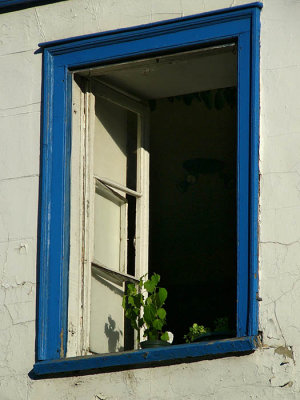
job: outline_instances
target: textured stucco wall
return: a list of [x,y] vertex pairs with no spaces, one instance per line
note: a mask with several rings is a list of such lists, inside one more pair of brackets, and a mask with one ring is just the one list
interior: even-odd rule
[[247,1],[213,0],[71,0],[0,15],[0,258],[0,399],[28,400],[47,399],[66,400],[173,399],[239,399],[300,399],[300,258],[300,103],[298,94],[300,85],[300,54],[299,50],[300,28],[300,0],[265,0],[261,21],[261,84],[260,159],[261,182],[260,217],[260,327],[263,332],[263,346],[251,355],[163,367],[84,376],[33,381],[27,376],[34,364],[36,257],[39,168],[41,77],[41,54],[34,54],[39,42],[134,25],[247,3]]

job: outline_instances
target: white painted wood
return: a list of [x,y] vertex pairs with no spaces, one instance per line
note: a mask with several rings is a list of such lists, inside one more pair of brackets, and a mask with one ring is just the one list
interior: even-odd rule
[[137,60],[118,63],[111,65],[107,65],[89,68],[74,70],[75,73],[80,72],[81,75],[88,77],[100,76],[107,73],[114,71],[125,71],[129,69],[138,68],[145,65],[154,65],[158,63],[169,63],[173,61],[177,61],[181,59],[186,60],[190,56],[196,55],[199,56],[203,56],[212,55],[216,53],[218,54],[229,51],[236,45],[232,43],[227,43],[229,44],[218,45],[202,48],[194,50],[184,51],[180,53],[164,55],[152,57],[145,58]]
[[69,276],[69,290],[68,313],[68,332],[67,355],[68,357],[81,355],[81,316],[82,308],[81,299],[82,277],[82,248],[81,244],[83,239],[82,230],[82,223],[83,211],[82,207],[83,201],[83,176],[82,149],[82,143],[84,139],[82,133],[84,125],[84,104],[82,104],[83,96],[81,89],[73,79],[72,92],[72,146],[71,169],[71,179],[72,183],[71,188],[70,227],[70,253]]
[[91,262],[93,258],[94,228],[94,196],[93,161],[94,135],[95,117],[94,108],[95,110],[95,99],[93,95],[89,90],[89,82],[86,82],[86,91],[84,95],[85,125],[83,133],[85,139],[83,145],[82,151],[83,157],[83,163],[85,167],[84,172],[84,180],[85,184],[83,188],[84,194],[83,204],[84,216],[83,230],[84,234],[84,240],[82,241],[83,253],[82,261],[83,265],[82,272],[82,281],[81,300],[82,308],[81,343],[82,355],[89,354],[90,309],[91,274]]
[[[90,201],[91,197],[90,192],[92,186],[93,189],[93,180],[90,173],[90,164],[92,141],[89,127],[93,125],[94,112],[90,114],[89,109],[94,108],[93,103],[93,96],[89,94],[86,90],[83,92],[73,79],[73,103],[71,177],[71,227],[70,232],[71,244],[70,249],[69,290],[68,331],[69,329],[68,341],[67,356],[78,356],[87,354],[88,344],[89,318],[90,267],[91,261],[90,245],[93,241],[93,233],[90,228]],[[87,86],[88,82],[84,84]]]
[[126,110],[117,105],[96,96],[95,107],[95,117],[94,150],[94,174],[98,176],[105,176],[125,186],[126,186],[126,176],[127,164],[126,143],[127,139],[126,130],[126,125],[127,121],[126,116]]
[[141,197],[142,195],[143,194],[128,188],[109,179],[102,177],[95,176],[95,179],[104,184],[112,188],[118,189],[119,190],[127,194],[131,195],[135,197]]
[[[136,225],[147,224],[146,226],[136,226],[137,235],[135,239],[136,249],[136,277],[140,278],[141,272],[145,273],[147,268],[147,256],[143,255],[143,251],[148,251],[148,201],[149,171],[147,155],[142,148],[146,144],[145,140],[147,108],[143,105],[109,87],[93,80],[91,83],[91,87],[95,94],[95,115],[94,148],[93,152],[94,160],[94,174],[97,182],[93,208],[94,212],[94,257],[100,264],[111,270],[127,274],[127,207],[125,195],[134,195],[137,199],[136,214]],[[124,312],[121,305],[124,292],[124,283],[117,291],[114,286],[116,279],[105,272],[93,267],[92,271],[90,326],[90,351],[95,352],[113,351],[109,344],[112,339],[107,336],[109,324],[115,325],[120,335],[118,347],[114,351],[122,348],[124,344]],[[127,127],[127,111],[135,112],[137,116],[137,180],[136,184],[137,190],[133,190],[127,187]],[[145,189],[146,197],[142,194],[141,188]],[[145,167],[146,175],[140,170]],[[123,192],[122,197],[117,193]],[[142,243],[143,250],[139,249]],[[112,336],[118,333],[111,332]],[[109,306],[106,304],[109,298]]]
[[114,65],[111,70],[106,65],[99,69],[91,69],[82,75],[95,76],[94,81],[102,79],[100,84],[110,86],[120,93],[129,94],[131,98],[137,98],[145,100],[150,99],[156,99],[215,89],[222,87],[228,87],[235,86],[237,73],[236,68],[236,47],[234,43],[230,43],[225,45],[216,46],[179,53],[153,57],[151,58]]
[[[135,267],[135,273],[138,278],[148,274],[148,263],[149,241],[149,159],[149,134],[150,118],[149,111],[147,110],[138,116],[138,140],[137,163],[137,190],[143,193],[143,196],[137,199],[136,208],[136,225],[135,248],[136,252]],[[134,348],[138,348],[139,344],[144,334],[144,327],[138,332],[134,331]]]
[[123,198],[102,184],[97,182],[95,189],[94,212],[94,258],[98,259],[103,264],[108,266],[112,269],[118,271],[125,271],[125,253],[121,251],[121,242],[124,241],[124,229],[126,234],[126,198]]
[[110,102],[114,103],[121,107],[136,113],[140,113],[144,112],[147,107],[146,103],[142,102],[142,100],[138,100],[136,96],[131,95],[129,92],[125,92],[116,88],[116,86],[110,86],[96,78],[91,80],[91,87],[96,96],[107,100]]
[[[127,110],[97,95],[95,95],[95,118],[93,156],[94,158],[92,175],[106,176],[122,185],[126,186],[127,168]],[[126,254],[125,245],[127,237],[126,199],[101,183],[94,180],[95,191],[93,195],[93,229],[94,235],[93,256],[109,268],[122,272],[126,272]],[[117,289],[110,278],[106,279],[94,268],[91,277],[90,303],[89,342],[89,351],[94,352],[111,352],[110,343],[111,337],[107,335],[114,323],[120,332],[120,342],[118,348],[122,349],[124,345],[123,329],[124,325],[124,313],[122,308],[123,284],[119,284]],[[102,187],[102,192],[99,193],[99,187]]]
[[114,279],[116,279],[118,283],[127,282],[137,283],[140,281],[135,277],[133,276],[128,274],[122,273],[118,271],[113,270],[107,267],[102,264],[97,260],[93,260],[92,265],[93,267],[97,267],[98,268],[102,271],[104,275],[106,274],[113,278]]
[[89,81],[81,82],[80,86],[73,80],[72,150],[71,165],[71,218],[70,241],[69,291],[68,312],[68,328],[69,332],[68,339],[67,356],[78,356],[88,354],[89,345],[88,340],[89,336],[90,306],[90,300],[91,262],[93,255],[93,231],[91,221],[93,221],[94,182],[92,173],[94,117],[94,96],[88,91]]
[[137,191],[143,193],[143,195],[137,199],[136,212],[136,235],[135,239],[136,255],[136,276],[140,277],[148,273],[148,250],[149,228],[149,149],[149,112],[145,110],[138,118],[138,139],[137,162]]

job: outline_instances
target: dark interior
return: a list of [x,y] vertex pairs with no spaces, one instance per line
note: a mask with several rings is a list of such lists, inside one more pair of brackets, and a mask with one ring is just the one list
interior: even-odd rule
[[225,332],[225,336],[234,336],[236,327],[236,244],[237,240],[236,231],[236,149],[237,145],[236,108],[236,88],[232,87],[151,101],[150,158],[150,232],[149,273],[155,272],[161,274],[161,286],[168,290],[168,298],[166,303],[167,317],[167,329],[174,334],[174,344],[184,343],[183,336],[188,333],[189,327],[194,323],[214,329],[214,321],[218,318],[229,318],[229,331]]

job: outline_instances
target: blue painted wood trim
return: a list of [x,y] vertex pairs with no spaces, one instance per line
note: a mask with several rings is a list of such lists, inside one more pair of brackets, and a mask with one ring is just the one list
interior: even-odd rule
[[250,159],[250,206],[251,210],[250,221],[250,251],[249,274],[249,310],[248,335],[256,335],[258,331],[258,284],[259,280],[258,271],[258,215],[259,193],[259,133],[260,99],[260,10],[254,9],[252,19],[252,34],[251,43],[252,47],[251,70],[251,122],[251,141],[250,146],[251,150]]
[[34,7],[39,6],[45,4],[54,3],[63,0],[0,0],[0,12],[4,11],[5,12],[9,12],[18,9],[26,8],[30,6]]
[[184,51],[196,46],[209,45],[217,41],[222,42],[229,42],[236,41],[241,32],[249,32],[251,16],[248,9],[247,13],[239,12],[235,14],[235,18],[231,15],[229,19],[223,20],[215,17],[211,20],[196,18],[195,20],[183,23],[178,22],[173,26],[167,26],[165,31],[162,26],[155,29],[151,26],[142,32],[124,32],[119,35],[111,35],[91,40],[61,45],[47,48],[47,49],[57,60],[58,65],[67,66],[71,69],[78,69],[90,66],[100,65],[104,63],[121,62],[130,58],[144,57],[156,55],[171,51],[174,52]]
[[259,2],[255,2],[247,4],[233,7],[210,11],[199,14],[171,19],[161,21],[150,24],[144,24],[132,27],[118,29],[116,30],[111,30],[94,34],[89,34],[75,37],[52,41],[40,43],[37,45],[42,48],[51,47],[55,46],[69,43],[73,43],[77,41],[85,40],[94,39],[106,36],[112,34],[118,34],[124,32],[132,32],[136,30],[149,29],[150,26],[154,27],[160,27],[163,25],[173,24],[177,22],[181,23],[187,21],[193,20],[196,18],[206,19],[204,18],[211,17],[224,18],[224,14],[229,14],[233,13],[237,11],[252,10],[256,8],[259,10],[263,8],[263,3]]
[[61,373],[80,371],[85,371],[95,369],[111,368],[141,365],[147,366],[152,364],[162,363],[170,361],[198,359],[202,357],[209,356],[228,355],[234,353],[240,353],[253,351],[256,347],[256,341],[255,337],[246,337],[238,339],[226,340],[210,342],[194,343],[186,345],[177,345],[166,347],[147,349],[128,352],[109,354],[105,355],[89,356],[49,361],[42,361],[35,364],[33,370],[34,374],[38,376]]
[[48,323],[49,305],[50,307],[49,296],[49,287],[48,283],[50,278],[50,239],[51,215],[50,211],[51,201],[51,189],[52,167],[51,157],[53,150],[52,145],[53,141],[52,124],[51,122],[53,113],[52,108],[53,87],[52,83],[53,67],[53,58],[47,51],[44,53],[43,64],[43,130],[41,146],[41,169],[40,174],[41,178],[40,219],[39,226],[40,224],[39,253],[40,257],[38,266],[39,274],[38,322],[37,341],[38,355],[38,359],[46,359],[49,346],[49,341],[53,335],[49,334]]
[[[44,49],[44,75],[42,162],[41,178],[40,251],[40,268],[37,360],[53,360],[64,356],[66,352],[67,334],[68,269],[69,251],[69,208],[71,125],[71,80],[70,69],[85,66],[120,60],[168,51],[181,51],[192,46],[206,45],[212,42],[235,41],[242,45],[238,49],[239,65],[239,165],[239,201],[243,203],[239,207],[238,235],[243,242],[239,248],[237,330],[238,336],[256,335],[257,331],[257,302],[255,296],[258,282],[251,282],[257,272],[257,210],[258,192],[257,188],[258,109],[258,73],[252,70],[257,67],[257,60],[252,59],[257,56],[258,36],[252,32],[260,7],[256,2],[254,8],[244,7],[228,10],[221,15],[216,12],[199,16],[143,26],[142,33],[138,27],[83,38],[58,44]],[[249,173],[249,157],[254,159],[250,163],[251,173]]]
[[61,356],[65,357],[66,355],[67,344],[68,300],[69,274],[70,244],[70,215],[71,193],[71,182],[70,178],[71,174],[71,164],[72,132],[72,75],[66,67],[64,71],[65,79],[65,107],[67,111],[67,116],[65,124],[65,140],[64,169],[65,173],[64,178],[64,187],[65,191],[64,204],[64,221],[63,252],[64,256],[62,268],[62,279],[61,294],[62,304],[65,306],[61,309],[62,314],[61,321],[62,319],[63,339],[63,348],[61,348]]
[[250,32],[242,32],[238,38],[238,98],[237,113],[238,117],[237,138],[237,336],[247,336],[248,312],[249,280],[249,160],[250,156],[249,152],[250,132],[250,63],[251,57],[250,53],[251,39]]
[[22,5],[30,3],[37,5],[43,1],[41,0],[0,0],[0,7],[10,7],[15,6]]
[[[70,213],[70,168],[71,146],[71,76],[66,68],[56,68],[54,58],[49,52],[45,52],[44,61],[43,132],[42,143],[41,192],[40,237],[39,284],[39,305],[37,345],[38,351],[38,359],[53,359],[64,356],[66,351],[67,333],[68,285],[69,249]],[[60,118],[63,114],[69,117],[61,123]],[[56,130],[58,121],[60,128]],[[54,95],[57,101],[53,101]]]

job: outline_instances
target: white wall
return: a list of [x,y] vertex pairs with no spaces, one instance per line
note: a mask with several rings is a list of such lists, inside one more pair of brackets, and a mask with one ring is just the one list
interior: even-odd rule
[[261,148],[260,152],[261,184],[260,213],[260,295],[263,300],[260,304],[260,326],[263,331],[263,347],[250,355],[162,367],[98,374],[90,376],[32,380],[27,376],[34,363],[35,329],[35,300],[37,227],[40,137],[41,54],[33,54],[40,42],[135,25],[243,4],[248,1],[219,0],[70,0],[53,4],[0,15],[0,261],[0,399],[28,400],[47,399],[66,400],[169,399],[231,399],[300,399],[300,315],[299,311],[300,295],[300,122],[299,88],[300,84],[300,54],[299,49],[300,27],[300,2],[296,0],[265,0],[261,21],[261,115],[260,126]]

